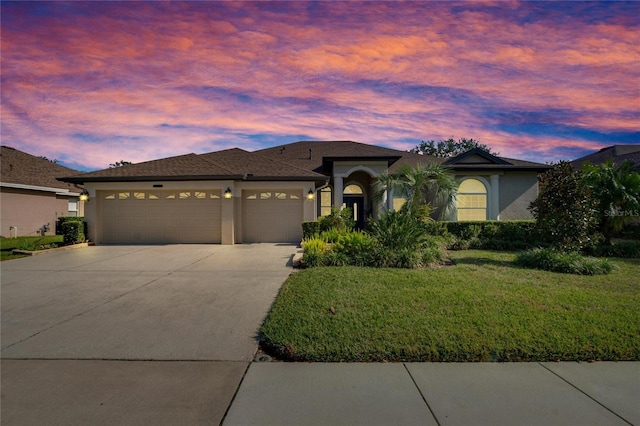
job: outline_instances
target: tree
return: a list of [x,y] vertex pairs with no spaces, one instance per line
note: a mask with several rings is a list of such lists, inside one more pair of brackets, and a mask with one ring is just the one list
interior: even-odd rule
[[614,233],[621,230],[627,218],[638,215],[640,211],[640,174],[633,169],[633,162],[627,161],[617,167],[610,158],[600,165],[594,165],[590,163],[584,164],[582,169],[584,182],[590,189],[597,203],[599,216],[599,230],[604,235],[606,244],[610,244]]
[[442,207],[440,217],[445,217],[455,206],[455,196],[457,192],[458,185],[451,171],[438,164],[422,165],[414,167],[405,166],[394,174],[385,173],[379,176],[375,185],[375,197],[380,200],[385,191],[390,190],[395,194],[407,198],[404,207],[413,217],[425,217],[425,209],[429,210],[430,205],[428,199],[433,199],[437,207]]
[[411,152],[443,158],[450,157],[454,157],[475,148],[479,148],[493,155],[499,155],[499,153],[491,151],[491,148],[472,138],[468,139],[462,138],[457,141],[452,138],[436,142],[432,140],[426,142],[424,141],[411,150]]
[[536,227],[545,239],[557,249],[564,251],[578,251],[590,245],[597,243],[598,239],[597,227],[598,223],[598,216],[597,203],[593,196],[590,188],[584,184],[581,173],[574,170],[570,163],[562,161],[540,177],[540,191],[536,200],[532,202],[529,208],[536,221]]
[[58,161],[60,160],[56,159],[51,160],[49,159],[45,156],[40,156],[39,158],[43,159],[44,160],[48,161],[52,163],[57,164],[60,162]]
[[121,160],[114,163],[109,164],[110,169],[111,168],[115,168],[133,164],[134,163],[127,161]]

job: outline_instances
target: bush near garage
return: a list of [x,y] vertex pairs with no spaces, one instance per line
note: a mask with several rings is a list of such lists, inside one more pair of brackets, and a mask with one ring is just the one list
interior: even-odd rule
[[69,245],[81,243],[85,242],[84,222],[76,221],[64,221],[60,227],[63,238],[63,242],[65,245]]
[[64,223],[71,222],[81,222],[83,225],[83,231],[84,235],[87,235],[87,224],[84,220],[84,217],[80,216],[62,216],[57,218],[55,230],[57,235],[63,235],[63,231],[62,226]]

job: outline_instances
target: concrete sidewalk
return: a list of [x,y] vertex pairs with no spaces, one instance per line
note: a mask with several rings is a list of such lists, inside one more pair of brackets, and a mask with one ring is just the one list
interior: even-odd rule
[[609,362],[587,363],[564,362],[560,363],[391,363],[385,364],[255,363],[251,365],[223,422],[224,426],[241,425],[616,425],[640,424],[640,362]]

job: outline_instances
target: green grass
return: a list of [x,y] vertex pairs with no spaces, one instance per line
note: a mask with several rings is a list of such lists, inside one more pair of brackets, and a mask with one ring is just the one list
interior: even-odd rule
[[282,359],[305,361],[539,361],[562,360],[640,360],[640,259],[615,259],[616,269],[607,276],[578,276],[521,268],[513,265],[514,253],[482,251],[451,252],[455,266],[421,270],[381,269],[350,267],[318,267],[293,274],[284,285],[261,330],[261,342],[264,350]]
[[13,238],[4,238],[0,239],[0,261],[2,261],[25,257],[25,255],[11,253],[13,249],[36,250],[45,245],[62,245],[63,241],[63,236],[59,235],[54,235],[52,236],[47,236],[43,237],[37,236],[32,236]]

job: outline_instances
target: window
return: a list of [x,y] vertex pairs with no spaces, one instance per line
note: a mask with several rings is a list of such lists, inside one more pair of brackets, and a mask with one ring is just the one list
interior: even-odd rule
[[138,200],[144,200],[146,197],[146,193],[142,192],[134,192],[134,198]]
[[205,199],[206,197],[206,193],[204,192],[200,192],[196,191],[195,193],[194,191],[194,197],[197,199]]
[[68,204],[68,216],[78,216],[78,200],[73,199],[69,199]]
[[354,195],[362,195],[363,191],[361,187],[352,183],[344,188],[343,194]]
[[476,179],[466,179],[459,186],[457,197],[457,209],[458,221],[482,221],[487,220],[487,190],[484,184],[480,181]]
[[319,190],[318,205],[319,216],[325,216],[331,214],[332,200],[332,191],[330,187]]
[[276,199],[282,200],[286,200],[287,198],[287,193],[283,192],[275,192],[274,195]]
[[394,196],[392,201],[393,203],[393,210],[396,211],[400,211],[403,206],[406,202],[406,197]]
[[118,198],[121,200],[128,199],[130,198],[130,193],[128,192],[119,192],[118,194]]

